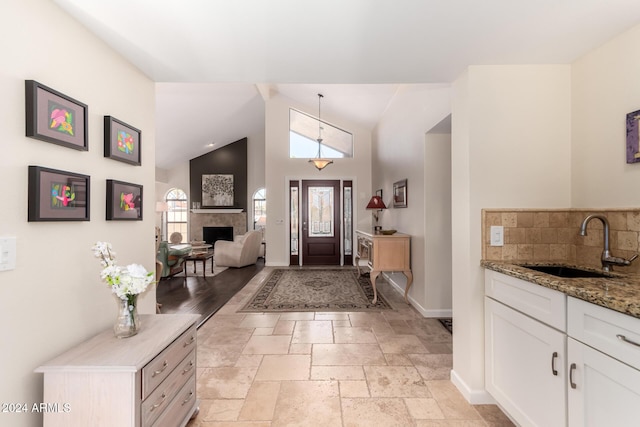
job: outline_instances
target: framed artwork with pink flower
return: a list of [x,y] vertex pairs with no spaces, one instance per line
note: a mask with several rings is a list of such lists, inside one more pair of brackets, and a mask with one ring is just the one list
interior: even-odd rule
[[26,108],[26,136],[77,150],[88,151],[88,106],[76,100],[34,80],[25,80]]
[[28,171],[28,222],[49,221],[90,221],[90,176],[37,166],[29,166]]
[[143,186],[131,183],[110,179],[106,181],[106,220],[143,220]]
[[111,116],[104,116],[104,156],[116,160],[135,165],[141,165],[141,131]]

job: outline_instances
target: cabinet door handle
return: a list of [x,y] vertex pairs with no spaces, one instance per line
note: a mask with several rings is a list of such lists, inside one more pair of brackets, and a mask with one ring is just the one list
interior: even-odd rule
[[551,360],[551,366],[552,374],[557,377],[558,373],[557,369],[555,369],[555,361],[558,356],[558,354],[557,352],[553,352]]
[[162,366],[162,368],[153,372],[152,377],[154,377],[162,373],[168,366],[168,362],[165,360]]
[[572,363],[570,366],[569,376],[569,380],[571,388],[574,389],[577,387],[573,380],[573,373],[574,371],[577,367],[575,363]]
[[617,334],[616,337],[620,340],[627,343],[640,347],[640,344],[631,340],[627,339],[626,336],[619,334]]
[[186,347],[194,343],[195,339],[195,336],[192,335],[189,341],[185,342],[183,346],[184,347]]
[[189,365],[186,369],[183,369],[182,374],[183,375],[187,373],[193,369],[194,365],[193,361],[192,363],[191,361]]

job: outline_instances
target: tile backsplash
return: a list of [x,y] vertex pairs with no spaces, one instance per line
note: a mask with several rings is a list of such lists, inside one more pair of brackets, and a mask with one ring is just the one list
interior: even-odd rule
[[[610,250],[613,256],[629,258],[639,251],[640,228],[640,209],[587,210],[583,209],[556,209],[552,210],[532,209],[483,209],[482,214],[482,259],[497,261],[501,260],[519,263],[530,262],[558,262],[596,267],[601,267],[600,259],[603,248],[604,237],[602,222],[597,219],[591,220],[587,228],[588,236],[579,236],[580,225],[587,215],[595,213],[602,214],[608,219],[610,226]],[[493,224],[504,226],[504,246],[490,246],[490,228]],[[627,267],[614,267],[614,271],[640,273],[640,258]]]

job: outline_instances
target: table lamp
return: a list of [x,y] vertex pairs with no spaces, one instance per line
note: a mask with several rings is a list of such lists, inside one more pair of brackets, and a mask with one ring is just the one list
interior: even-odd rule
[[385,204],[380,196],[374,195],[367,204],[366,209],[372,210],[372,214],[375,221],[374,229],[376,232],[381,230],[381,226],[378,225],[379,212],[386,208]]

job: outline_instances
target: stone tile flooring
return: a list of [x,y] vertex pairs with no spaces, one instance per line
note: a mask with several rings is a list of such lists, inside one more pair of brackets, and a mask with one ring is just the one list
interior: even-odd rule
[[397,311],[371,312],[338,312],[236,313],[270,273],[271,268],[266,267],[198,330],[198,367],[197,394],[201,400],[199,413],[187,427],[261,426],[457,426],[462,427],[513,426],[507,417],[494,405],[470,406],[449,380],[452,363],[452,337],[437,320],[424,318],[403,300],[402,296],[381,280],[378,286]]

